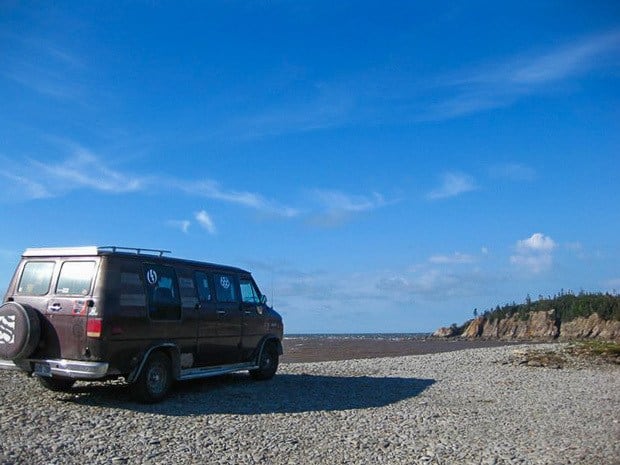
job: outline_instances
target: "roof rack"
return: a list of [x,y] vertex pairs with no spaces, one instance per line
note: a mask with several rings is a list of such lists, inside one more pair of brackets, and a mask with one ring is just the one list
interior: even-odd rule
[[98,251],[106,250],[110,250],[113,252],[121,251],[122,252],[134,252],[139,255],[145,252],[150,254],[151,253],[157,253],[160,257],[167,253],[168,254],[172,253],[171,251],[167,250],[156,249],[140,248],[127,247],[113,246],[101,246],[97,247]]

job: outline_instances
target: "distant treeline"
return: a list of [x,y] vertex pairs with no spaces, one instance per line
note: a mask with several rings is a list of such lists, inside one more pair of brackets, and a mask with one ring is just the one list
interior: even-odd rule
[[[530,312],[545,311],[555,309],[557,318],[565,322],[580,317],[587,317],[596,312],[600,317],[606,320],[620,320],[620,295],[605,293],[586,293],[582,291],[576,295],[571,292],[561,291],[558,295],[544,297],[540,294],[537,301],[532,301],[531,296],[527,296],[524,303],[518,304],[514,302],[500,307],[499,305],[494,309],[487,310],[482,314],[490,321],[511,317],[516,314],[520,319],[527,320]],[[474,315],[477,315],[478,311],[474,309]]]

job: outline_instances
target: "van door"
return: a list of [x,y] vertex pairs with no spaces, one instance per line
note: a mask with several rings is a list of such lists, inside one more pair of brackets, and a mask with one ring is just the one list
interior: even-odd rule
[[143,263],[143,270],[147,293],[148,313],[148,328],[144,328],[149,340],[170,340],[175,342],[182,353],[189,353],[195,351],[196,339],[196,326],[191,314],[185,314],[180,294],[176,271],[173,266],[151,263]]
[[267,331],[265,327],[264,305],[260,301],[260,293],[256,285],[250,276],[242,276],[240,279],[240,288],[242,300],[243,325],[242,340],[242,355],[244,360],[249,360],[263,337]]
[[79,359],[83,357],[86,346],[86,326],[88,310],[95,305],[92,296],[92,288],[99,258],[87,258],[76,260],[66,260],[61,262],[57,279],[44,312],[47,321],[42,323],[47,329],[45,336],[45,342],[53,347],[58,344],[53,353],[44,354],[50,357],[69,359]]
[[[197,272],[196,275],[202,285],[198,288],[204,293],[201,298],[204,305],[203,321],[199,336],[199,345],[202,359],[206,365],[237,363],[241,361],[241,334],[242,316],[236,276],[231,273],[215,271],[211,273],[208,281],[203,280],[207,273]],[[214,291],[206,290],[204,285],[207,281]],[[208,293],[210,300],[204,298]]]

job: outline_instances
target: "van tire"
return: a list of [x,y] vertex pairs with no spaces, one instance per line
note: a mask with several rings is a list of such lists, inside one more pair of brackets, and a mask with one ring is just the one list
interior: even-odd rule
[[279,354],[276,346],[277,345],[271,342],[266,342],[259,356],[258,364],[259,368],[249,371],[252,378],[256,380],[268,380],[274,377],[278,368],[279,358]]
[[134,383],[130,384],[130,391],[133,398],[137,401],[143,403],[155,403],[164,399],[168,393],[172,383],[171,360],[163,351],[156,351],[148,356],[139,376]]
[[57,392],[69,392],[77,380],[69,378],[56,378],[38,377],[39,383],[45,388],[52,391]]
[[29,357],[34,351],[39,343],[41,332],[41,326],[38,312],[30,306],[19,304],[15,302],[8,302],[0,306],[0,338],[3,342],[0,346],[0,359],[18,361]]

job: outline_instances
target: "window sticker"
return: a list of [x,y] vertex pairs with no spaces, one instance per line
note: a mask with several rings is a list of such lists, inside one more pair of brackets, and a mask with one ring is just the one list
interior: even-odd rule
[[223,276],[220,279],[220,283],[223,289],[229,289],[230,287],[230,282],[228,278],[229,277]]
[[158,279],[157,272],[153,269],[149,269],[146,274],[146,276],[147,280],[150,285],[154,285],[157,283]]

